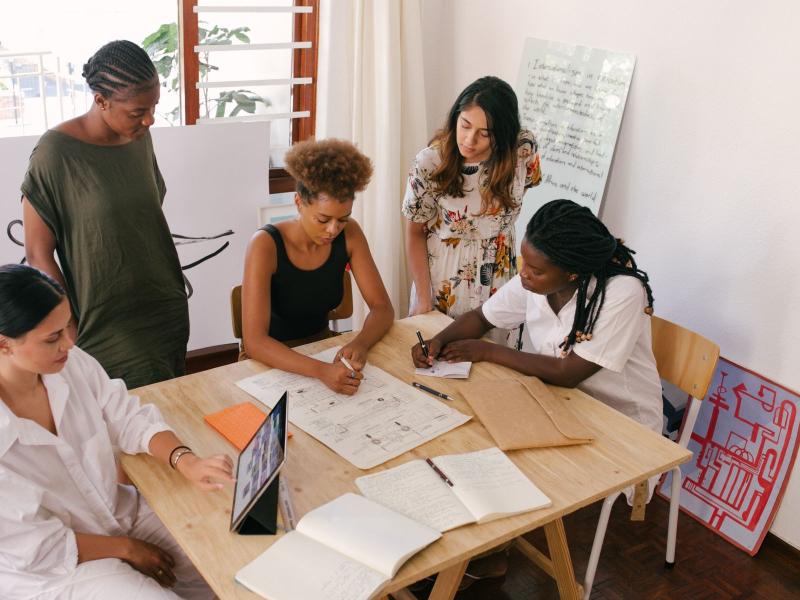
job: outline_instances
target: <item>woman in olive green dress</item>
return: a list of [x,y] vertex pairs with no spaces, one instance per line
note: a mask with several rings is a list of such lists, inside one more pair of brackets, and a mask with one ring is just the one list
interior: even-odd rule
[[87,113],[48,130],[35,146],[22,187],[27,262],[50,275],[68,291],[73,317],[70,333],[78,346],[96,358],[112,378],[122,378],[129,389],[182,375],[189,333],[188,303],[178,256],[161,206],[167,190],[156,161],[149,129],[160,94],[159,78],[150,57],[138,46],[127,41],[114,41],[102,47],[84,67],[83,74],[93,93],[93,105]]

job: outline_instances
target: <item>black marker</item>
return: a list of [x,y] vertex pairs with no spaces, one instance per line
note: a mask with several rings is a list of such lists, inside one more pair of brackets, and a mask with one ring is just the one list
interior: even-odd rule
[[423,352],[426,358],[429,358],[428,350],[427,347],[419,330],[417,330],[416,333],[417,336]]

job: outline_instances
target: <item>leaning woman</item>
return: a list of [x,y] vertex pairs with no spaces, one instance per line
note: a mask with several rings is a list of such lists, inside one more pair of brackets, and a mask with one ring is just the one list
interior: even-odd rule
[[[295,218],[264,226],[253,236],[247,251],[242,289],[242,324],[244,355],[285,371],[317,378],[337,393],[352,394],[358,389],[369,349],[382,338],[393,322],[394,311],[362,230],[351,214],[356,192],[365,189],[372,175],[371,161],[349,142],[331,139],[298,143],[285,155],[286,168],[297,181],[294,199],[298,212]],[[347,264],[370,311],[359,334],[341,350],[330,365],[295,352],[293,347],[331,337],[327,313],[341,304],[343,296],[343,277]]]
[[25,265],[0,266],[0,587],[6,600],[65,600],[74,598],[127,600],[208,599],[216,597],[135,487],[117,484],[113,447],[127,453],[149,453],[186,477],[201,491],[216,491],[232,480],[233,461],[224,454],[202,459],[181,443],[153,404],[141,405],[137,397],[129,395],[123,381],[110,379],[98,362],[74,345],[66,329],[71,317],[69,301],[60,285],[41,271]]
[[188,302],[179,260],[162,208],[166,187],[158,167],[149,130],[160,95],[159,77],[147,53],[132,42],[116,41],[103,46],[84,66],[83,74],[94,96],[89,112],[47,131],[35,146],[22,187],[27,262],[47,273],[67,291],[72,314],[68,333],[84,351],[96,358],[111,377],[123,379],[129,388],[137,387],[183,375],[189,331]]
[[[521,127],[516,94],[507,83],[497,77],[487,76],[472,83],[462,92],[450,110],[444,126],[434,137],[430,146],[421,151],[414,159],[403,204],[403,213],[408,220],[406,231],[407,254],[413,278],[410,315],[422,314],[434,309],[455,318],[481,305],[517,273],[515,227],[525,191],[541,181],[537,144],[531,132]],[[515,345],[518,336],[506,330],[495,332],[495,341]]]

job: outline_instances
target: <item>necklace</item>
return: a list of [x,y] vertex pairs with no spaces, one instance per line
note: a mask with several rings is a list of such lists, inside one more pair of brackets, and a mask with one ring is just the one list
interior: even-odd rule
[[462,174],[467,175],[472,175],[478,172],[480,165],[474,165],[470,166],[463,166],[461,172]]

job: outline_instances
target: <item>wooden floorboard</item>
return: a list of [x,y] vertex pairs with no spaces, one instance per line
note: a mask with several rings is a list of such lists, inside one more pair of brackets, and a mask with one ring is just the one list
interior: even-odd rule
[[[753,558],[736,548],[690,517],[680,514],[675,568],[667,569],[664,565],[669,503],[656,495],[648,506],[645,522],[629,521],[630,510],[621,499],[613,509],[590,600],[800,600],[800,552],[771,535],[767,536],[758,554]],[[558,600],[558,592],[555,582],[512,547],[510,553],[508,574],[501,579],[479,581],[456,595],[457,600]],[[601,504],[597,503],[563,519],[577,579],[583,581]],[[525,537],[539,548],[547,548],[543,531],[535,531]],[[430,591],[430,587],[416,593],[417,598],[424,600]]]

